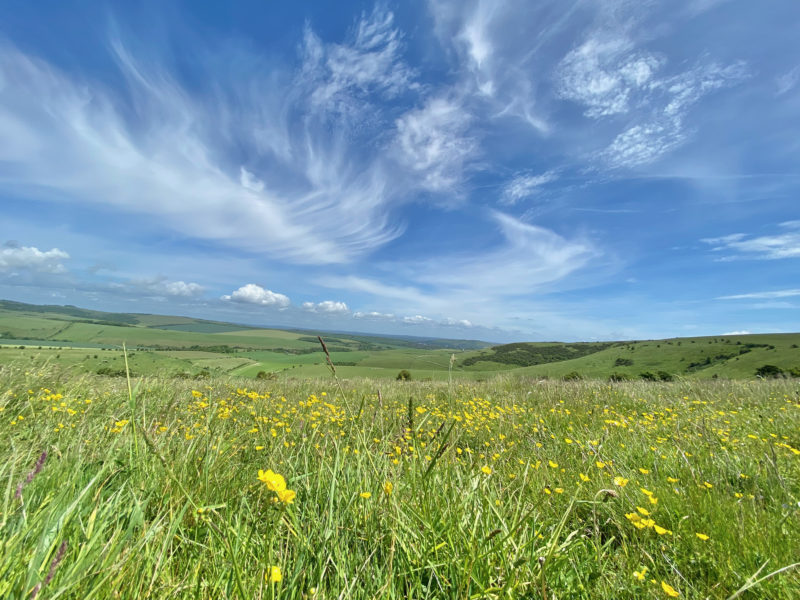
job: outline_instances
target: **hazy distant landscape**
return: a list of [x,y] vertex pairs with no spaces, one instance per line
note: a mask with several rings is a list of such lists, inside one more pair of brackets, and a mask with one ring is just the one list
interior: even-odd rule
[[331,375],[317,337],[322,335],[340,377],[396,378],[402,369],[418,380],[484,380],[500,374],[531,378],[649,380],[776,377],[800,377],[800,334],[766,334],[637,341],[568,343],[525,342],[501,345],[472,340],[450,340],[267,329],[174,316],[108,313],[72,307],[38,306],[0,300],[0,364],[8,364],[24,358],[66,367],[78,372],[123,376],[125,372],[121,350],[124,343],[129,348],[129,370],[137,376],[152,375],[192,378],[212,376],[317,378]]

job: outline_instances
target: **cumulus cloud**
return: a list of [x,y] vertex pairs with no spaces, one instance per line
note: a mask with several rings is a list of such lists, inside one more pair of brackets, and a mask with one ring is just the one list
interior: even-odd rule
[[[200,296],[204,291],[204,287],[199,284],[191,282],[185,282],[181,280],[175,281],[170,281],[164,277],[155,277],[147,279],[135,279],[130,282],[130,286],[135,289],[140,290],[159,295],[174,297],[190,298]],[[124,288],[125,284],[117,284],[120,288]]]
[[285,308],[289,306],[290,302],[289,298],[284,295],[264,288],[256,284],[251,283],[243,286],[233,292],[229,295],[223,295],[221,300],[241,303],[280,308]]
[[433,319],[420,315],[416,315],[412,316],[406,316],[402,318],[402,322],[408,324],[416,324],[433,323],[434,321]]
[[65,273],[66,269],[62,261],[70,258],[69,254],[57,248],[43,251],[35,247],[21,246],[13,242],[8,242],[0,250],[0,272],[5,272],[17,270],[27,270],[44,273]]
[[326,300],[318,303],[310,302],[305,302],[302,304],[302,308],[307,311],[316,313],[339,314],[344,314],[350,312],[346,302]]
[[715,238],[708,238],[700,240],[711,246],[713,252],[727,253],[717,260],[725,261],[748,258],[754,259],[773,260],[792,258],[800,258],[800,224],[796,221],[788,221],[778,225],[785,231],[771,235],[757,236],[749,234],[737,233]]

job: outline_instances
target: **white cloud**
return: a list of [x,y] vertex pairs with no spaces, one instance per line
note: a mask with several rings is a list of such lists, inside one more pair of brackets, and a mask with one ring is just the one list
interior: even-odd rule
[[689,109],[706,95],[716,90],[739,83],[748,75],[742,62],[724,67],[716,64],[702,65],[674,76],[655,79],[649,83],[649,92],[643,113],[636,123],[617,135],[610,145],[600,154],[611,167],[634,167],[652,162],[684,143],[691,134],[686,125],[686,119]]
[[716,300],[727,300],[750,299],[773,299],[800,296],[800,289],[788,289],[786,290],[780,290],[764,292],[749,293],[717,297]]
[[447,191],[461,183],[465,163],[477,152],[477,142],[465,133],[471,117],[458,102],[441,97],[436,97],[428,100],[423,107],[408,112],[396,121],[397,133],[396,146],[401,163],[422,178],[421,187],[437,192]]
[[251,284],[244,285],[229,295],[222,296],[222,300],[242,303],[281,308],[285,308],[289,306],[290,302],[289,298],[284,295],[264,288],[256,284]]
[[264,189],[264,182],[258,179],[250,172],[242,166],[240,169],[240,181],[242,186],[248,190],[258,193],[262,192]]
[[586,264],[591,259],[599,254],[589,241],[569,240],[548,229],[526,223],[510,215],[497,211],[490,214],[506,240],[498,249],[477,255],[455,256],[446,260],[436,259],[418,265],[418,281],[442,289],[477,292],[484,296],[487,290],[493,290],[496,295],[511,296],[528,294],[549,283],[560,280]]
[[[400,90],[410,75],[394,62],[400,53],[398,35],[391,27],[391,15],[380,14],[360,21],[350,45],[322,46],[328,66],[320,78],[254,69],[252,57],[231,57],[229,73],[215,75],[216,87],[189,91],[160,64],[142,60],[118,38],[111,39],[112,54],[128,87],[122,98],[103,83],[65,73],[6,44],[0,44],[0,139],[15,140],[0,147],[0,189],[15,189],[38,199],[96,205],[137,215],[182,234],[298,263],[326,264],[348,262],[396,237],[403,230],[388,214],[405,189],[392,183],[393,171],[386,168],[387,160],[355,134],[365,135],[373,144],[378,125],[309,113],[309,94],[325,81],[336,88],[334,96],[344,98],[350,91],[375,88],[387,94]],[[235,154],[246,167],[230,163]],[[368,100],[355,100],[360,107]]]
[[355,276],[328,276],[320,279],[319,284],[332,288],[365,292],[374,296],[405,302],[420,304],[427,304],[430,299],[417,288],[412,286],[400,286],[388,284],[372,279]]
[[632,167],[648,163],[667,153],[685,141],[686,135],[678,122],[653,123],[633,126],[619,134],[602,154],[613,167]]
[[455,326],[466,327],[472,327],[473,325],[469,320],[463,319],[459,319],[447,318],[442,321],[443,325]]
[[[490,221],[499,229],[503,239],[494,250],[483,250],[438,256],[427,260],[398,261],[382,265],[384,271],[393,273],[398,283],[390,284],[366,277],[328,277],[320,279],[319,284],[332,288],[365,293],[380,299],[382,305],[396,314],[407,314],[400,321],[424,316],[441,325],[494,324],[507,321],[507,316],[498,314],[496,306],[514,306],[516,311],[533,312],[529,304],[537,293],[548,291],[601,254],[591,242],[579,238],[567,239],[548,229],[525,223],[509,215],[493,211]],[[459,317],[453,317],[453,307],[458,307]]]
[[0,272],[22,269],[45,273],[65,273],[66,269],[61,261],[71,258],[68,253],[55,248],[46,251],[42,251],[35,247],[20,246],[8,242],[5,247],[0,249]]
[[346,303],[339,301],[326,300],[318,303],[309,302],[305,302],[301,305],[303,309],[311,312],[333,314],[345,314],[349,312],[349,309]]
[[429,0],[428,5],[433,17],[435,32],[441,44],[460,60],[457,65],[459,93],[467,104],[477,99],[488,112],[487,116],[492,119],[505,117],[519,119],[540,134],[547,134],[551,130],[536,102],[541,75],[547,67],[534,62],[540,48],[563,26],[563,22],[575,9],[554,9],[545,2],[483,0],[467,1]]
[[408,324],[415,324],[434,323],[433,319],[420,315],[415,315],[413,316],[406,316],[402,318],[402,322]]
[[788,221],[779,225],[784,229],[789,229],[784,233],[779,233],[774,235],[756,236],[740,233],[732,234],[716,238],[707,238],[700,241],[712,246],[711,251],[731,253],[724,256],[718,260],[725,261],[746,258],[772,260],[791,258],[800,258],[800,224],[796,221]]
[[402,59],[402,34],[394,25],[394,14],[377,5],[371,14],[362,16],[344,44],[324,44],[310,28],[306,29],[304,39],[304,64],[303,77],[314,83],[310,96],[311,102],[316,109],[326,112],[352,113],[360,108],[354,101],[354,96],[376,93],[386,98],[391,98],[409,88],[418,87],[413,80],[414,74]]
[[753,332],[746,330],[742,330],[738,331],[735,331],[727,332],[719,335],[729,336],[744,335],[749,335]]
[[388,313],[383,313],[374,311],[368,312],[363,312],[359,311],[352,314],[354,318],[376,320],[390,320],[395,318],[394,314]]
[[533,195],[543,186],[548,183],[555,181],[558,178],[554,172],[550,171],[538,175],[526,174],[518,175],[513,179],[504,187],[501,199],[501,204],[512,205],[523,199]]
[[195,297],[201,295],[204,291],[204,287],[199,284],[191,282],[177,281],[169,281],[164,278],[153,278],[155,279],[135,280],[131,282],[134,286],[142,288],[154,293],[177,297]]
[[776,83],[776,95],[782,95],[788,92],[794,88],[800,80],[800,66],[796,66],[789,71],[776,78],[775,85]]
[[652,53],[636,50],[631,42],[624,37],[604,36],[596,34],[566,55],[558,67],[557,86],[562,97],[583,104],[587,116],[597,118],[627,112],[635,99],[634,95],[649,88],[654,75],[663,63],[663,59]]

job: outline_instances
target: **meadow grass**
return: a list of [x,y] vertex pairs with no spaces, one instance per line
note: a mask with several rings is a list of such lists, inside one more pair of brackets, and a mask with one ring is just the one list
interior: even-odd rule
[[800,407],[797,381],[661,383],[541,382],[500,377],[484,383],[214,379],[194,381],[153,377],[137,380],[71,374],[56,367],[20,363],[0,367],[0,589],[1,598],[669,598],[770,598],[791,600],[800,597]]

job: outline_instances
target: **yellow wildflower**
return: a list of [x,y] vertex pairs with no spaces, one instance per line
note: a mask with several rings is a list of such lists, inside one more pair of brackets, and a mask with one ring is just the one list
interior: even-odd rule
[[680,595],[678,591],[676,591],[673,587],[666,583],[667,582],[662,581],[661,586],[664,592],[670,597],[677,597]]
[[296,496],[296,492],[290,489],[281,490],[276,492],[278,499],[285,504],[292,504]]
[[258,475],[258,479],[266,484],[267,488],[272,491],[278,492],[286,490],[286,482],[284,477],[270,470],[264,471],[259,468]]
[[655,530],[657,534],[661,535],[673,533],[669,530],[658,525],[654,525],[654,530]]
[[278,583],[282,581],[282,574],[281,570],[279,566],[270,566],[265,576],[266,580],[271,583]]

